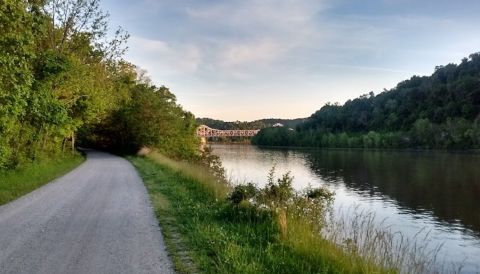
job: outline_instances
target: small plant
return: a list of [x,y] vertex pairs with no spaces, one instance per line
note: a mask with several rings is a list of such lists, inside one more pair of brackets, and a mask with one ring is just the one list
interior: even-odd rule
[[217,155],[213,154],[213,149],[210,147],[205,147],[199,151],[200,155],[200,160],[201,164],[207,167],[213,176],[217,178],[220,181],[226,181],[226,171],[224,167],[223,167],[220,159]]
[[295,195],[295,192],[292,186],[293,178],[290,174],[290,172],[285,173],[282,177],[277,179],[277,182],[275,182],[274,174],[275,172],[275,167],[273,167],[269,172],[268,178],[268,182],[264,188],[258,191],[260,195],[259,199],[260,201],[273,209],[286,208],[288,203],[290,203]]
[[243,201],[247,201],[256,197],[259,191],[257,187],[253,183],[249,183],[245,185],[239,185],[235,186],[232,192],[228,195],[227,199],[231,201],[234,205],[238,205],[239,204]]
[[310,200],[319,199],[326,199],[328,200],[333,199],[334,195],[334,193],[327,190],[328,189],[322,188],[316,188],[314,189],[309,186],[307,189],[306,193],[306,197]]
[[259,188],[255,185],[251,183],[243,185],[237,185],[228,196],[228,200],[236,207],[243,202],[249,203],[259,210],[267,210],[274,214],[280,227],[281,237],[284,240],[287,236],[287,220],[292,219],[301,219],[309,224],[312,230],[319,235],[322,227],[326,225],[326,216],[332,212],[332,205],[334,193],[324,188],[312,188],[310,185],[306,190],[296,191],[292,186],[293,178],[288,171],[279,178],[275,178],[275,167],[272,167],[267,178],[267,183],[264,188]]

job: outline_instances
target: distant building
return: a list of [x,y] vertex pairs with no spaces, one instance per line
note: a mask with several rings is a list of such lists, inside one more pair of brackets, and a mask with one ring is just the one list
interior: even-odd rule
[[274,127],[283,127],[284,125],[280,123],[277,123],[272,126]]

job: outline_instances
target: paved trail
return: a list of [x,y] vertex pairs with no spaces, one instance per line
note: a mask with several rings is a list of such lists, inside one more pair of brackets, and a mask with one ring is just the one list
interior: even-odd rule
[[70,173],[43,187],[15,201],[0,208],[0,273],[37,273],[42,274],[65,273],[173,273],[172,263],[168,257],[159,227],[153,213],[145,187],[131,164],[122,158],[101,152],[89,151],[87,157],[87,161]]

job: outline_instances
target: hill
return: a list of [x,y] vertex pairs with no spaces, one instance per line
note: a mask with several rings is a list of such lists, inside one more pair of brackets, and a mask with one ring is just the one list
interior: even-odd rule
[[384,91],[376,96],[372,91],[353,100],[349,100],[343,105],[337,104],[327,104],[314,113],[303,123],[297,125],[296,130],[288,132],[283,129],[269,129],[263,130],[252,140],[252,144],[265,145],[308,146],[325,147],[364,147],[387,148],[479,148],[480,141],[480,53],[473,53],[467,58],[463,58],[460,64],[449,64],[445,66],[437,66],[431,76],[414,76],[407,80],[401,82],[393,89]]
[[249,122],[245,121],[243,122],[239,121],[229,122],[208,118],[197,118],[196,121],[197,123],[206,125],[212,128],[224,130],[231,129],[261,129],[266,127],[270,127],[277,123],[282,123],[285,127],[294,128],[301,123],[307,120],[307,118],[287,119],[274,118],[262,119]]

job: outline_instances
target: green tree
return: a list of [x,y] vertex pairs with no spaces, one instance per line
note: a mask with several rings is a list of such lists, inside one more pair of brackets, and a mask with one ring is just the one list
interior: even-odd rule
[[42,22],[38,18],[38,10],[36,5],[32,2],[17,0],[0,0],[0,168],[5,166],[15,147],[15,142],[23,132],[18,126],[21,118],[26,115],[27,103],[30,96],[32,96],[31,85],[34,79],[31,69],[31,65],[35,56],[34,37],[42,32]]

